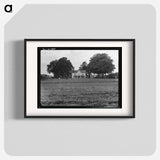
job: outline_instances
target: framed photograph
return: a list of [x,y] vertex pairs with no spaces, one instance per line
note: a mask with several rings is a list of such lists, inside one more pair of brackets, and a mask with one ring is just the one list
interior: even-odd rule
[[135,118],[135,39],[24,39],[25,46],[25,79],[25,112],[24,114],[26,118],[33,117],[33,118],[66,117],[95,117],[102,118],[100,117],[113,118]]

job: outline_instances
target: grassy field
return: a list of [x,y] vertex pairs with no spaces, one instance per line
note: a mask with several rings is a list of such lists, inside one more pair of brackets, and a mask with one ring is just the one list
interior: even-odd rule
[[44,106],[61,106],[65,107],[70,106],[74,106],[81,107],[79,106],[88,107],[105,107],[103,108],[112,107],[118,107],[118,82],[117,80],[107,79],[47,79],[41,81],[41,105]]

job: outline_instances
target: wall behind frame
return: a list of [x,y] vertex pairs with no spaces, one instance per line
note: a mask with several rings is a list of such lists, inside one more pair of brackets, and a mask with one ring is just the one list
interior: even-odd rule
[[[84,155],[100,155],[104,156],[115,155],[151,155],[155,150],[155,62],[155,11],[153,7],[148,5],[27,5],[7,23],[5,27],[5,114],[5,149],[8,154],[13,155],[46,155],[51,156],[62,155],[73,155],[77,156]],[[25,38],[102,38],[108,39],[113,38],[136,38],[136,119],[82,119],[23,119],[24,107],[24,46],[23,39]]]

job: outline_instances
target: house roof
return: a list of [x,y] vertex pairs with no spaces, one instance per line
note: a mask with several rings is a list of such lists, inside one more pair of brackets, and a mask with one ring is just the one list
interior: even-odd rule
[[75,70],[71,72],[74,73],[78,73],[76,72],[86,73],[86,70]]

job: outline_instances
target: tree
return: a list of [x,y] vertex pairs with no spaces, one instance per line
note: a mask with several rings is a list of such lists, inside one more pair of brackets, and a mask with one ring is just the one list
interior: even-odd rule
[[87,70],[87,63],[85,61],[80,65],[79,70]]
[[86,77],[89,78],[90,78],[90,74],[91,74],[90,70],[89,70],[87,62],[84,61],[81,65],[80,64],[79,70],[85,70],[86,72]]
[[65,57],[63,57],[58,60],[56,60],[49,63],[51,64],[47,65],[47,69],[48,73],[53,73],[54,77],[57,78],[69,78],[71,75],[72,70],[74,69],[70,61],[71,60],[69,60]]
[[97,54],[90,58],[90,61],[88,65],[88,70],[93,73],[99,74],[103,75],[101,76],[104,77],[104,74],[108,73],[112,73],[112,72],[115,68],[114,63],[113,65],[113,61],[108,55],[108,54],[103,53],[101,54]]

